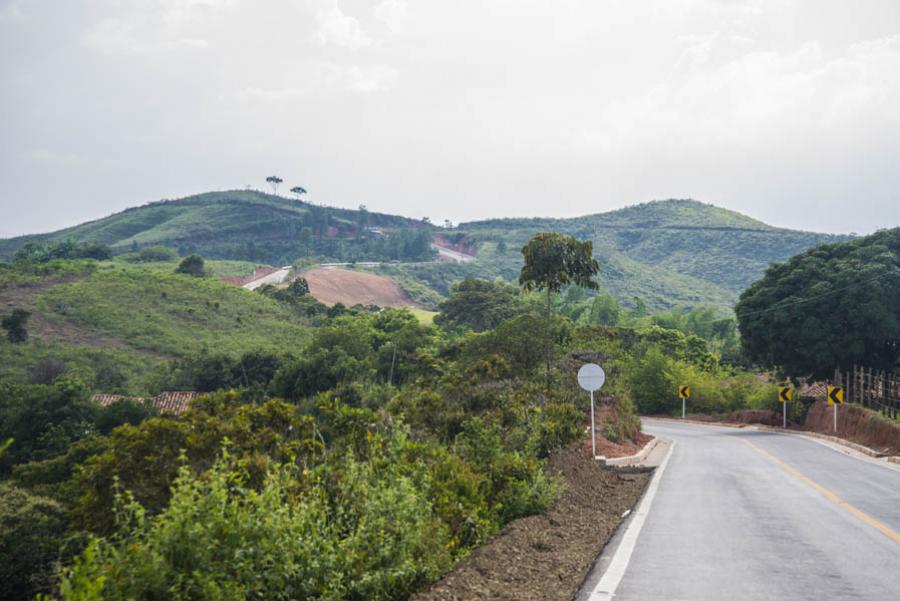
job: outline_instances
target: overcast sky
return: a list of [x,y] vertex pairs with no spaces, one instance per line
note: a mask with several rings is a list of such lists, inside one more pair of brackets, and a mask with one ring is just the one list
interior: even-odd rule
[[456,222],[496,216],[570,216],[605,211],[653,199],[689,197],[734,209],[776,225],[822,231],[863,233],[900,224],[900,1],[889,0],[263,0],[0,0],[0,236],[52,230],[150,201],[218,189],[261,187],[270,173],[309,189],[311,201]]

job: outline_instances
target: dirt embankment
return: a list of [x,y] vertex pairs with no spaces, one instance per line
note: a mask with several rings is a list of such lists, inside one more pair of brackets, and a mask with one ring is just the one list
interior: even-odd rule
[[840,437],[873,449],[892,454],[900,454],[900,427],[884,419],[876,412],[853,405],[843,405],[838,407],[838,432],[834,433],[834,408],[825,401],[818,401],[809,408],[804,425],[804,430]]
[[637,502],[649,479],[650,473],[622,473],[602,467],[579,450],[569,449],[556,452],[549,460],[547,471],[559,476],[564,484],[564,490],[553,508],[545,514],[532,516],[514,521],[492,540],[477,550],[454,570],[429,590],[414,597],[416,601],[501,599],[530,600],[571,600],[594,561],[620,521],[622,514]]
[[299,275],[308,281],[311,295],[319,301],[327,305],[333,305],[339,302],[347,306],[360,305],[376,305],[380,307],[419,307],[396,282],[383,276],[333,267],[313,268]]

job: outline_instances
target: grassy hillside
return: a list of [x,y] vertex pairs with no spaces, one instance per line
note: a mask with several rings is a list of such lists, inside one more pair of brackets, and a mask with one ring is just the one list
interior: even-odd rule
[[[521,266],[520,248],[538,231],[556,231],[592,241],[601,266],[601,285],[628,306],[638,297],[655,309],[708,304],[731,308],[740,292],[761,275],[768,265],[820,244],[841,241],[844,237],[776,228],[736,212],[690,200],[655,201],[609,212],[568,219],[531,218],[499,219],[465,223],[450,231],[398,216],[322,207],[253,191],[232,191],[202,194],[175,201],[160,201],[54,233],[0,240],[0,258],[11,256],[26,243],[46,244],[66,240],[104,243],[119,253],[159,245],[176,248],[182,255],[195,252],[214,259],[235,259],[281,265],[297,260],[386,261],[392,263],[373,270],[395,278],[420,305],[434,307],[457,280],[469,276],[515,280]],[[480,249],[478,260],[464,265],[431,262],[433,252],[428,248],[432,232],[439,232],[451,243],[461,241]]]
[[[741,291],[761,275],[770,262],[783,260],[816,245],[840,240],[844,237],[776,228],[735,212],[691,200],[667,200],[641,204],[610,212],[569,219],[498,219],[461,224],[453,236],[477,243],[480,247],[479,260],[471,264],[454,267],[455,276],[468,275],[515,277],[521,265],[520,249],[535,232],[556,231],[593,241],[595,253],[601,264],[601,285],[627,304],[637,295],[653,307],[662,309],[682,305],[713,304],[725,307],[732,305]],[[443,293],[447,282],[431,282],[436,290]],[[507,248],[502,253],[497,250],[501,241]],[[423,268],[409,268],[413,274]]]
[[[249,350],[289,350],[301,346],[308,338],[309,329],[304,321],[283,305],[262,295],[220,282],[213,278],[197,278],[175,274],[161,263],[152,266],[83,262],[81,271],[67,261],[63,271],[29,275],[6,272],[0,280],[0,312],[5,313],[17,306],[32,312],[28,326],[30,337],[26,344],[12,344],[4,338],[0,341],[0,379],[23,381],[33,379],[41,364],[51,360],[60,362],[101,391],[143,393],[154,388],[153,372],[169,360],[206,351],[236,355]],[[213,271],[235,272],[235,264],[211,262]]]
[[315,254],[340,258],[379,259],[378,241],[359,234],[360,227],[378,228],[390,234],[394,230],[428,228],[422,222],[390,215],[318,206],[255,191],[227,191],[205,193],[173,201],[165,200],[126,210],[101,219],[51,233],[25,236],[0,241],[0,259],[9,259],[26,243],[45,244],[66,240],[104,243],[117,252],[158,245],[176,248],[182,255],[197,252],[209,258],[250,260],[284,265],[301,256]]

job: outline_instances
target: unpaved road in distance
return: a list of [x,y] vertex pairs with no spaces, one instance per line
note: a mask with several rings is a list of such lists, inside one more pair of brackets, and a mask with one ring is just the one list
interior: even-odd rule
[[243,288],[254,290],[266,284],[278,284],[284,281],[291,269],[291,266],[286,266],[272,273],[243,285]]
[[[613,595],[583,589],[577,599],[628,601],[703,601],[838,600],[897,601],[900,597],[900,471],[849,456],[811,440],[768,432],[646,419],[644,431],[676,442],[623,574]],[[615,549],[606,549],[603,556],[615,556]]]

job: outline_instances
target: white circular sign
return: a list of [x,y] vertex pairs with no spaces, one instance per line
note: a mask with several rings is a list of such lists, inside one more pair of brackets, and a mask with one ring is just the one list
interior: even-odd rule
[[582,366],[579,370],[577,378],[580,386],[587,391],[595,391],[600,389],[605,383],[605,371],[598,365],[593,363],[589,363]]

